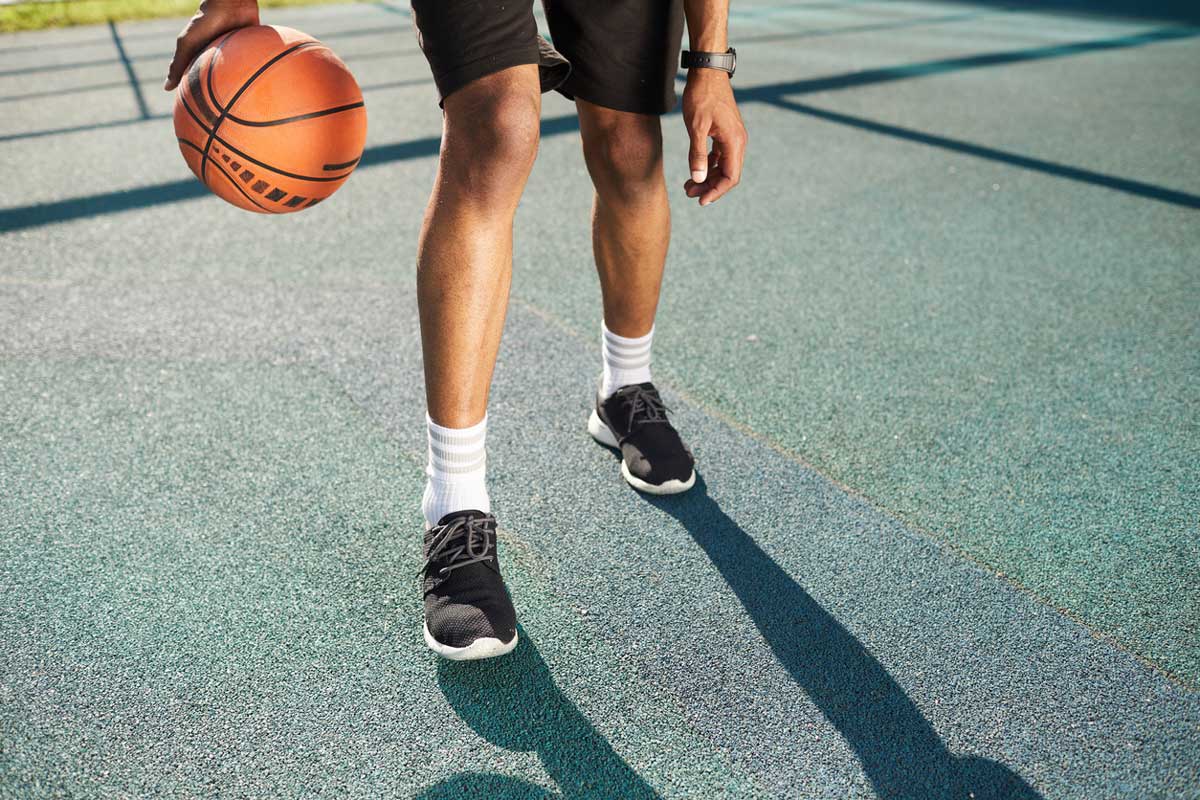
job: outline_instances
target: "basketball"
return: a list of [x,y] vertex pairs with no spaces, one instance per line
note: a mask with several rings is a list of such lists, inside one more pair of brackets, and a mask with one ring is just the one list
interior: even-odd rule
[[262,213],[288,213],[308,208],[331,196],[346,180],[360,161],[364,146],[367,122],[361,90],[348,68],[327,46],[300,31],[280,26],[257,26],[233,30],[215,41],[193,61],[176,91],[174,125],[180,149],[192,172],[215,194],[239,208]]

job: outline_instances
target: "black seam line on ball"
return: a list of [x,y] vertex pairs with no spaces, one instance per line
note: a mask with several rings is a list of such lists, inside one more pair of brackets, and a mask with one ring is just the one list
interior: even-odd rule
[[325,164],[323,167],[323,171],[336,171],[354,166],[361,160],[361,156],[349,161],[337,164]]
[[212,160],[215,166],[226,179],[250,202],[262,210],[268,213],[276,213],[271,210],[259,204],[242,189],[225,171],[221,166],[208,156],[205,156],[202,150],[195,144],[180,137],[177,138],[179,142],[191,148],[201,154],[202,158]]
[[[192,100],[195,104],[200,115],[210,124],[215,120],[217,115],[213,111],[205,97],[200,78],[200,59],[196,59],[187,73],[187,84]],[[181,96],[181,101],[186,102]]]
[[[211,67],[206,74],[208,93],[213,106],[220,112],[224,112],[227,109],[221,105],[219,100],[215,94],[213,83],[213,74],[214,70]],[[221,51],[226,42],[241,29],[236,29],[227,34],[218,41],[214,47],[215,51]]]
[[[261,66],[246,80],[233,96],[214,124],[204,148],[206,157],[218,130],[236,103],[253,82],[269,68],[282,59],[302,48],[321,45],[316,41],[307,41],[299,43],[276,55]],[[210,57],[209,82],[215,68]],[[202,181],[204,179],[208,158],[202,164]]]
[[[200,80],[201,59],[197,56],[188,72],[189,88],[198,109],[210,125],[216,121],[217,116],[209,105],[209,98],[220,113],[225,111],[215,94],[213,83],[213,74],[215,70],[215,55],[209,58],[209,68],[206,73],[206,78],[208,98],[206,98]],[[210,159],[206,149],[202,158],[200,178],[205,185],[209,186],[207,179],[207,164]],[[223,47],[240,29],[236,29],[226,34],[215,44],[214,51],[221,51]],[[213,132],[201,123],[201,127],[209,134]]]
[[[254,158],[230,144],[227,140],[215,135],[215,131],[207,127],[185,101],[183,106],[199,127],[205,132],[231,152],[236,154],[248,161],[281,175],[300,180],[319,182],[330,182],[342,180],[349,174],[336,176],[314,176],[304,175],[288,172]],[[208,160],[215,162],[209,155]]]
[[334,114],[362,107],[366,104],[362,100],[358,102],[290,117],[264,121],[255,121],[245,120],[232,114],[227,115],[227,119],[240,125],[255,127],[263,127],[281,125]]

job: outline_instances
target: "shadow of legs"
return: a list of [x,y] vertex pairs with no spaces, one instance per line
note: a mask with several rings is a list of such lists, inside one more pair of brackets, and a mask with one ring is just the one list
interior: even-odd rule
[[553,796],[544,788],[517,778],[491,773],[482,773],[470,772],[457,774],[438,783],[417,795],[416,800],[514,800],[541,800]]
[[1000,764],[982,758],[953,756],[904,691],[865,647],[780,567],[708,495],[703,478],[698,476],[696,486],[686,494],[645,499],[679,520],[723,576],[782,665],[854,749],[877,793],[883,798],[1005,800],[1041,798],[1023,779]]
[[[521,628],[519,645],[508,657],[476,662],[441,661],[438,666],[438,684],[454,710],[472,729],[496,745],[511,750],[536,752],[565,798],[655,798],[659,796],[621,758],[555,684],[549,670],[526,631]],[[476,797],[503,798],[545,797],[543,789],[511,777],[465,772],[443,781],[421,794],[425,798]]]

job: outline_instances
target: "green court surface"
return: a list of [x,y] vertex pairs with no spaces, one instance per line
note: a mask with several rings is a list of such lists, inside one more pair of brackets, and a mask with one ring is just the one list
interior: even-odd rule
[[301,215],[259,218],[209,197],[178,156],[161,79],[180,19],[0,36],[0,796],[264,796],[310,794],[442,798],[1200,798],[1200,241],[1200,15],[1181,4],[1123,12],[1117,4],[969,2],[735,2],[731,38],[742,57],[735,83],[752,142],[742,187],[709,209],[683,197],[687,143],[678,113],[663,122],[675,220],[654,370],[700,463],[701,481],[687,496],[646,500],[621,483],[614,456],[588,439],[584,425],[598,367],[599,307],[588,233],[589,188],[570,102],[546,96],[540,157],[518,215],[513,298],[490,408],[489,463],[502,552],[524,635],[514,655],[488,664],[441,663],[422,643],[417,582],[424,433],[413,258],[441,130],[435,95],[403,5],[365,4],[270,10],[264,20],[316,34],[341,54],[363,85],[371,120],[367,154],[338,196]]

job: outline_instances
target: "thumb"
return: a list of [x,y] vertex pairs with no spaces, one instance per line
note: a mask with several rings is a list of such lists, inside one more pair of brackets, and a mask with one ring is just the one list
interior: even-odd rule
[[707,179],[708,163],[708,139],[709,125],[705,123],[697,125],[690,130],[690,138],[689,161],[692,181],[698,184],[702,183]]

